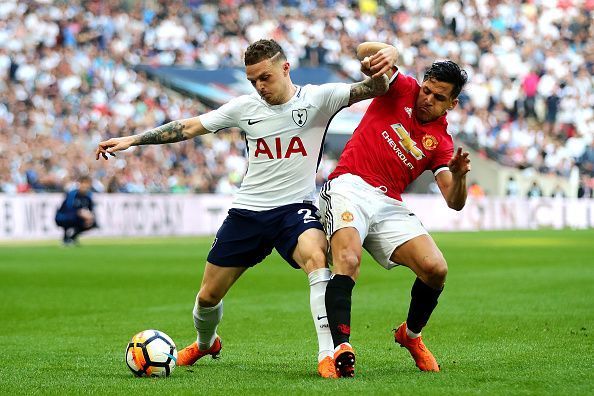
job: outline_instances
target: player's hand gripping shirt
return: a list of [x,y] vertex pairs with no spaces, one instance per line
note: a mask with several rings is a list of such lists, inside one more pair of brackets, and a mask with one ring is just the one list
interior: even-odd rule
[[315,178],[322,152],[324,140],[328,125],[334,115],[342,108],[348,105],[351,87],[347,84],[325,84],[320,86],[310,85],[298,87],[296,93],[287,103],[279,105],[269,105],[256,93],[235,98],[218,109],[200,116],[201,123],[208,130],[214,132],[224,128],[235,127],[241,128],[246,134],[248,150],[248,169],[232,206],[236,208],[258,211],[266,210],[293,203],[299,203],[305,200],[316,202]]
[[424,124],[417,120],[414,109],[420,87],[415,79],[398,73],[393,80],[387,93],[373,100],[345,148],[334,171],[328,178],[332,179],[347,173],[358,175],[369,184],[376,187],[384,186],[387,190],[386,195],[401,201],[401,195],[409,184],[428,168],[436,174],[445,169],[453,154],[453,139],[447,132],[447,123],[445,115],[434,121]]

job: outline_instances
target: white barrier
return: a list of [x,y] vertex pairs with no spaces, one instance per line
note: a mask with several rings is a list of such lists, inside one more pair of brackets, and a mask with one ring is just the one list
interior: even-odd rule
[[463,210],[459,212],[449,209],[441,195],[409,195],[403,197],[406,204],[418,216],[429,231],[465,231],[528,229],[551,228],[555,229],[568,228],[582,229],[594,227],[594,199],[560,198],[516,198],[488,197],[476,199],[469,197]]
[[[429,231],[461,231],[554,228],[594,228],[594,200],[541,198],[537,199],[515,199],[488,197],[479,200],[470,198],[461,213],[448,209],[441,195],[406,195],[403,200],[417,215]],[[217,195],[176,195],[96,194],[94,198],[99,229],[91,231],[90,235],[105,236],[212,235],[221,226],[233,197]],[[61,231],[54,223],[55,212],[65,197],[61,194],[36,194],[6,195],[0,194],[0,240],[44,239],[61,237]]]
[[[149,195],[125,194],[95,194],[94,198],[97,221],[101,228],[90,231],[88,235],[107,236],[148,236],[171,235],[213,235],[224,220],[232,201],[231,196],[159,194]],[[63,232],[54,223],[55,213],[64,198],[64,194],[39,194],[5,195],[0,194],[0,240],[10,240],[60,238]]]

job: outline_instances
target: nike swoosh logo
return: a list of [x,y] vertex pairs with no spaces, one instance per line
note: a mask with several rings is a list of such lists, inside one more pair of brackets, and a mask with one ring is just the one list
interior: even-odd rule
[[248,125],[252,125],[260,122],[264,120],[260,119],[262,120],[251,120],[251,119],[247,121]]
[[320,320],[324,318],[327,318],[327,316],[319,316],[318,314],[317,319],[318,320]]

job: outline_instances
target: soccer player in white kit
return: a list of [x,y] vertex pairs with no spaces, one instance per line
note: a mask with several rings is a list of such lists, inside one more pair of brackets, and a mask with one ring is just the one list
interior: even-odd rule
[[[282,49],[274,40],[260,40],[249,46],[245,54],[246,76],[258,92],[236,98],[218,109],[196,117],[172,122],[137,135],[110,139],[99,143],[96,153],[97,160],[134,145],[159,144],[177,142],[226,128],[237,127],[246,132],[249,156],[248,169],[227,217],[218,231],[208,256],[200,290],[197,296],[193,312],[197,341],[179,352],[177,365],[191,365],[202,356],[218,357],[222,343],[216,331],[223,314],[223,298],[230,288],[246,269],[262,261],[275,248],[292,267],[303,269],[308,276],[310,287],[310,306],[319,341],[318,372],[323,377],[337,377],[332,356],[334,347],[327,320],[324,299],[326,286],[331,274],[326,263],[327,242],[315,203],[315,178],[328,125],[335,114],[341,109],[359,101],[386,93],[389,82],[384,74],[395,62],[396,50],[389,52],[380,60],[381,70],[364,81],[352,84],[339,83],[299,86],[293,84],[290,77],[290,66]],[[369,73],[369,63],[367,59],[362,62],[362,70]]]

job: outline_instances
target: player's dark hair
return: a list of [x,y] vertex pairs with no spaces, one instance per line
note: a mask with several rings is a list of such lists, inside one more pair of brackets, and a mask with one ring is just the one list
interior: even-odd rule
[[253,65],[262,61],[268,59],[275,57],[275,55],[280,54],[274,59],[285,61],[287,60],[286,56],[283,50],[279,44],[275,41],[271,39],[269,40],[263,39],[255,42],[250,45],[247,49],[244,56],[244,62],[246,66]]
[[441,82],[452,83],[453,87],[451,98],[457,98],[468,79],[466,71],[462,70],[454,61],[441,61],[439,62],[434,62],[424,75],[423,82],[431,78]]

